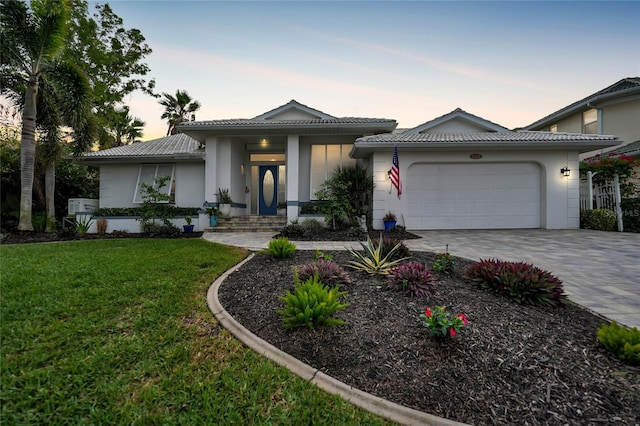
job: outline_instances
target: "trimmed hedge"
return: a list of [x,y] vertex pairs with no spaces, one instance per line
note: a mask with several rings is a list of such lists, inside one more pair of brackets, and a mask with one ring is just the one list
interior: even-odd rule
[[623,199],[621,205],[622,209],[624,230],[626,232],[631,232],[640,233],[640,198],[629,198],[627,199]]
[[[140,215],[141,207],[134,207],[132,208],[100,208],[93,212],[93,217],[136,217]],[[166,215],[171,217],[188,216],[197,216],[199,211],[203,209],[196,207],[178,207],[170,205],[165,205],[168,215]]]

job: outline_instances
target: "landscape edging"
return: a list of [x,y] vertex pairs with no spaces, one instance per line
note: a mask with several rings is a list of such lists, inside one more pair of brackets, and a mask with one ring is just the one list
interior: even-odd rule
[[218,295],[219,288],[227,277],[253,258],[256,254],[252,254],[241,262],[223,273],[209,288],[207,294],[207,302],[209,309],[221,325],[248,347],[289,370],[303,379],[312,383],[324,391],[338,396],[354,405],[380,416],[404,425],[423,425],[446,426],[463,425],[463,424],[394,403],[367,393],[335,379],[280,350],[257,336],[245,328],[226,311],[220,302]]

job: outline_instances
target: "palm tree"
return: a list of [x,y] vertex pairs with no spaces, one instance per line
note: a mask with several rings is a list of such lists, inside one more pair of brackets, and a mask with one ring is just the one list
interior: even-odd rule
[[182,122],[195,120],[195,113],[201,106],[199,102],[191,99],[191,98],[186,91],[177,90],[175,96],[167,93],[162,93],[162,99],[158,102],[165,107],[165,111],[161,116],[162,119],[167,119],[168,123],[168,128],[167,135],[177,134],[176,126]]
[[131,117],[129,106],[124,106],[120,109],[114,110],[109,121],[109,127],[103,129],[103,134],[100,139],[100,149],[106,149],[134,143],[138,141],[143,135],[143,128],[146,123],[137,117]]
[[[91,141],[94,126],[89,118],[90,90],[86,77],[77,67],[59,60],[64,49],[71,7],[70,0],[30,0],[31,12],[25,3],[17,0],[4,0],[0,9],[0,37],[3,53],[0,60],[1,91],[22,109],[21,151],[21,193],[19,231],[34,231],[31,217],[35,158],[36,154],[36,131],[41,134],[47,156],[45,181],[51,185],[55,180],[55,163],[59,160],[60,126],[67,125],[76,129],[75,148],[76,153],[83,151]],[[53,204],[53,187],[47,189],[49,221],[55,220]]]

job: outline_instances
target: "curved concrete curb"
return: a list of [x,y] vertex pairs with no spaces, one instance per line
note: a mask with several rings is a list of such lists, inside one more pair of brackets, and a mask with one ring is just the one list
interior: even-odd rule
[[271,345],[246,329],[231,316],[220,303],[218,296],[218,289],[225,279],[247,262],[253,258],[254,254],[250,256],[221,275],[210,287],[207,294],[207,302],[210,310],[223,327],[250,348],[280,365],[285,367],[298,376],[314,384],[326,392],[337,395],[349,402],[372,413],[404,425],[435,425],[450,426],[463,424],[442,418],[397,404],[369,394],[339,381],[304,363]]

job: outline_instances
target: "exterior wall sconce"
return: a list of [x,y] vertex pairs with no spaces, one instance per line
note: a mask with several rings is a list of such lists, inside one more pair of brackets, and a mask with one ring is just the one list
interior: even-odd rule
[[570,169],[566,166],[562,168],[561,169],[560,171],[562,175],[566,177],[570,176]]
[[240,166],[241,175],[244,176],[245,176],[245,167],[244,163],[241,163]]
[[388,180],[391,180],[392,171],[390,168],[387,173],[387,176]]

